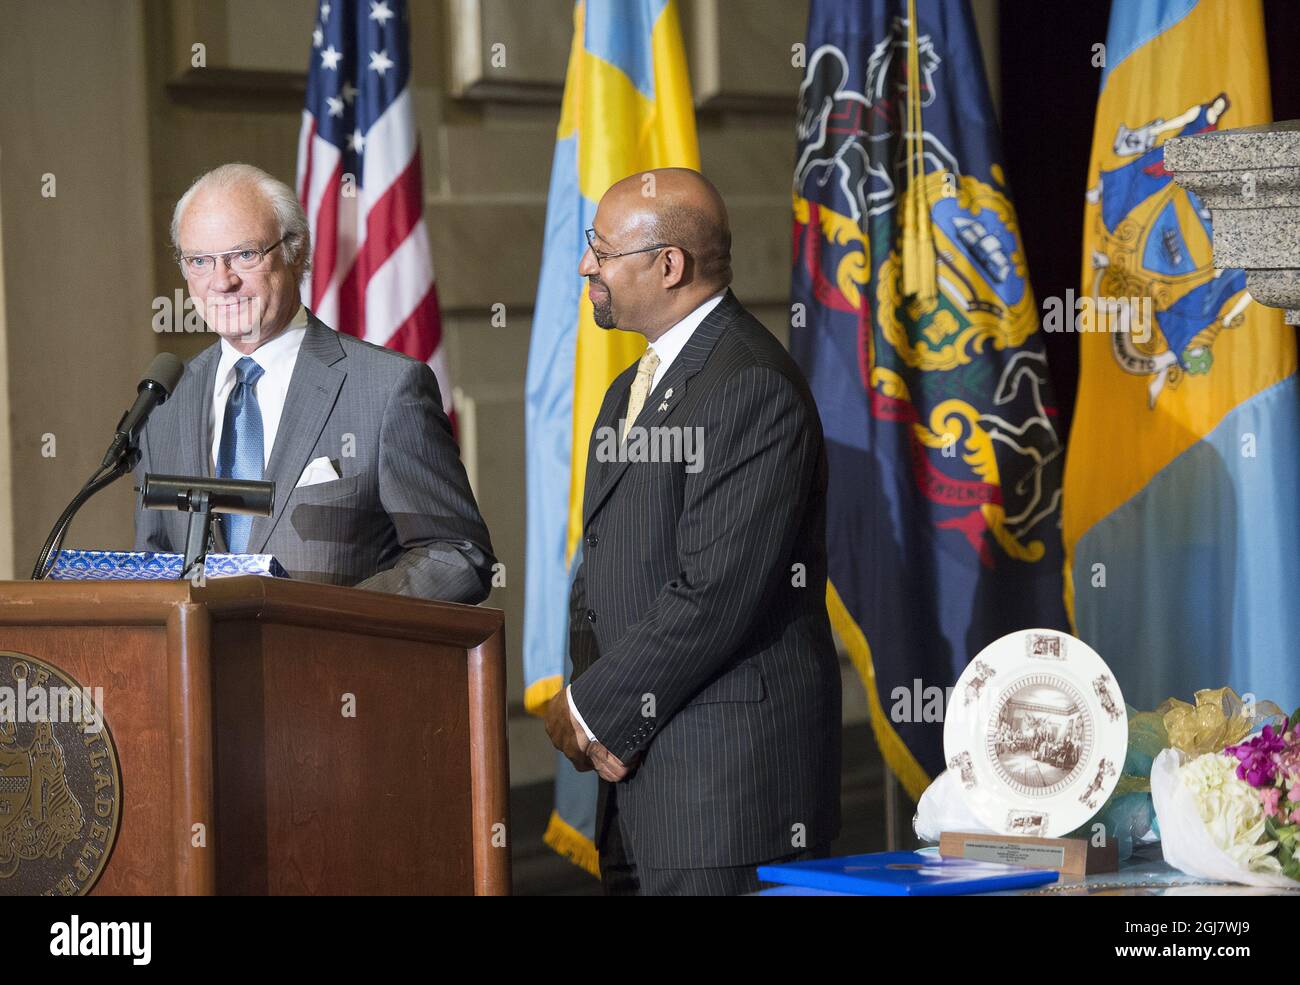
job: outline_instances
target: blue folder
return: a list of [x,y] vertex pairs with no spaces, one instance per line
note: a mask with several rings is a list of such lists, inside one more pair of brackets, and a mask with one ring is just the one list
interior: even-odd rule
[[1010,865],[911,852],[888,852],[847,856],[757,867],[757,875],[761,881],[855,895],[920,896],[955,895],[1040,886],[1057,881],[1058,873],[1050,870],[1030,869]]
[[[174,580],[179,578],[183,570],[184,555],[179,553],[62,549],[48,575],[49,580]],[[257,575],[287,579],[288,573],[273,555],[243,555],[210,553],[205,556],[204,577],[209,578],[242,575]]]

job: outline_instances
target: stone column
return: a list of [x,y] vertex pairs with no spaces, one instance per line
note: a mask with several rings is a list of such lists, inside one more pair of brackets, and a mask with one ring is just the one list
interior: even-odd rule
[[1300,325],[1300,119],[1176,138],[1165,144],[1165,166],[1179,185],[1196,194],[1211,213],[1213,225],[1213,260],[1216,268],[1244,268],[1251,297],[1263,304],[1284,309],[1288,325]]

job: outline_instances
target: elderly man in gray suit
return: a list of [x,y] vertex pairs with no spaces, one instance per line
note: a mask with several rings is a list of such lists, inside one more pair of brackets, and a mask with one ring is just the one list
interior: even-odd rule
[[[218,551],[274,554],[293,577],[425,598],[474,603],[488,596],[494,560],[489,536],[468,483],[431,368],[417,360],[331,330],[301,305],[298,289],[310,257],[310,232],[303,212],[291,188],[251,165],[227,164],[200,177],[176,203],[171,233],[191,298],[219,340],[192,360],[171,398],[155,411],[141,436],[137,483],[145,472],[274,480],[276,489],[271,517],[222,516],[214,531]],[[183,551],[186,515],[136,508],[136,550]]]

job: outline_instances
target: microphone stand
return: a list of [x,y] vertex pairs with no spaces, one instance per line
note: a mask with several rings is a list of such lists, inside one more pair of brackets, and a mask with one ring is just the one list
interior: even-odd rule
[[140,458],[140,450],[132,445],[122,450],[115,464],[110,467],[101,466],[83,486],[60,516],[46,540],[31,575],[32,580],[43,580],[52,568],[72,520],[81,507],[95,494],[135,468]]
[[211,528],[213,516],[210,510],[210,492],[206,489],[190,494],[191,511],[188,521],[185,553],[180,580],[191,578],[193,569],[203,570],[206,556],[210,548],[212,535]]

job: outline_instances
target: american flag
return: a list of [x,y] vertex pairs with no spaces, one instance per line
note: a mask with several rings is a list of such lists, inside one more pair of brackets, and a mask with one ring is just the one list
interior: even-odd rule
[[405,0],[322,0],[313,31],[307,94],[298,149],[297,191],[310,223],[313,243],[312,270],[303,285],[303,301],[326,325],[429,363],[437,376],[445,410],[451,414],[451,400],[429,242],[424,221],[421,162],[410,92],[409,28]]

